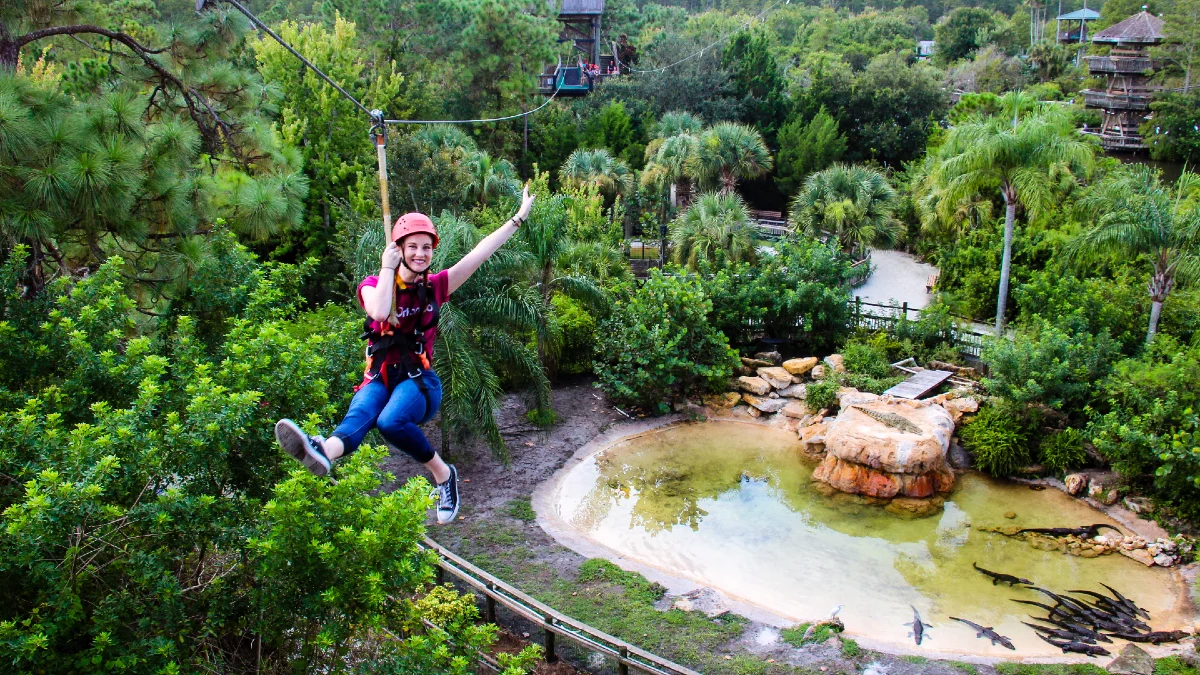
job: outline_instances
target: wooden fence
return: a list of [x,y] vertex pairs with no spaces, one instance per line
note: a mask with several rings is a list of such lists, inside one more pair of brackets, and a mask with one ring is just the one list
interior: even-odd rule
[[[556,651],[558,637],[616,661],[619,675],[627,675],[631,672],[647,673],[653,675],[701,675],[695,671],[653,654],[565,615],[533,598],[507,583],[481,569],[426,537],[422,546],[437,555],[437,584],[443,584],[448,573],[484,596],[486,621],[495,624],[497,607],[501,605],[523,619],[541,627],[546,661],[553,662],[559,660]],[[495,665],[490,658],[480,658],[479,662],[495,670]]]
[[[907,302],[896,305],[886,305],[863,301],[859,295],[849,302],[851,313],[850,326],[856,328],[863,328],[874,331],[894,331],[896,325],[902,317],[906,320],[919,320],[922,310],[909,307]],[[990,333],[984,333],[970,326],[970,320],[960,317],[955,317],[960,323],[953,330],[954,343],[962,354],[977,358],[981,356],[985,338],[990,337]]]

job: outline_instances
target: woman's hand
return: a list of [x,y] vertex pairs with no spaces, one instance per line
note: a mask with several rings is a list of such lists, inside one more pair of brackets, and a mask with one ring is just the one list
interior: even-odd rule
[[531,209],[532,204],[536,196],[528,194],[528,182],[523,189],[522,194],[522,202],[515,217],[523,222],[527,220]]
[[382,269],[392,269],[394,272],[400,263],[401,257],[401,251],[395,242],[390,242],[385,248],[382,255],[381,263]]

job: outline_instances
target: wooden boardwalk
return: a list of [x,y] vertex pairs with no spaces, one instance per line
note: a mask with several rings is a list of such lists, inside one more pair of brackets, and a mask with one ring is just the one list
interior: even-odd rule
[[955,374],[953,372],[941,370],[924,370],[914,374],[904,381],[883,392],[884,395],[890,395],[897,398],[914,399],[919,399],[935,389]]

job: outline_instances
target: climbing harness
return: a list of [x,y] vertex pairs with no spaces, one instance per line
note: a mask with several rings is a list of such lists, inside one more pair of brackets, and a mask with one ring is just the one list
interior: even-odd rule
[[[365,351],[366,363],[363,381],[356,387],[355,392],[380,377],[388,390],[392,389],[405,379],[414,380],[424,399],[428,410],[432,405],[427,383],[422,376],[424,371],[432,368],[426,345],[426,333],[437,325],[440,315],[440,306],[426,274],[411,289],[397,277],[393,297],[397,299],[399,292],[415,292],[418,304],[417,309],[416,325],[411,332],[401,332],[391,317],[386,322],[374,322],[368,317],[364,322],[364,332],[360,338],[369,341]],[[393,348],[398,348],[401,355],[400,361],[386,364],[387,355]],[[398,366],[390,373],[384,364]]]

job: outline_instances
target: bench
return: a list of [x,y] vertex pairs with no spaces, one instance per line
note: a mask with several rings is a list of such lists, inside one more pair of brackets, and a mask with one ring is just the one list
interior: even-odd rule
[[783,220],[783,216],[782,212],[755,210],[750,211],[752,217],[757,220],[768,220],[781,221]]
[[927,277],[926,286],[927,293],[931,293],[934,291],[937,282],[939,278],[940,272],[935,272]]

